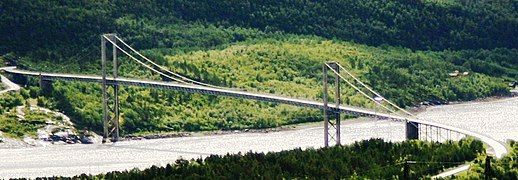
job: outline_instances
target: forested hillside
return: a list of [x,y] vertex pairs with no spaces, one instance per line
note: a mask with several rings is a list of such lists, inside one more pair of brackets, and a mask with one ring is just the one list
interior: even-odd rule
[[462,3],[454,1],[419,1],[411,0],[389,1],[357,0],[323,1],[291,1],[287,0],[275,1],[241,1],[237,3],[233,1],[182,1],[181,5],[173,6],[181,17],[190,20],[204,20],[226,24],[257,28],[269,31],[282,31],[300,34],[312,34],[335,39],[350,40],[370,45],[378,45],[385,44],[408,47],[414,49],[440,50],[445,49],[470,49],[504,47],[516,48],[518,30],[512,27],[518,26],[517,14],[518,1],[496,1],[492,3],[477,3],[481,1],[463,1],[469,3]]
[[[272,1],[213,1],[209,0],[193,1],[178,0],[168,1],[159,1],[149,0],[134,2],[121,0],[113,1],[55,1],[5,0],[0,4],[2,11],[0,23],[3,44],[0,50],[26,52],[41,48],[64,47],[65,42],[76,46],[95,45],[99,34],[107,32],[118,32],[128,36],[133,30],[119,24],[121,20],[128,19],[146,20],[138,26],[152,22],[162,24],[184,24],[175,26],[177,30],[187,26],[185,22],[209,22],[217,26],[257,28],[269,32],[280,31],[299,34],[308,34],[354,41],[371,45],[387,44],[415,49],[428,49],[433,50],[494,48],[498,47],[515,48],[518,41],[517,18],[518,1],[514,0],[489,3],[474,1],[464,1],[470,3],[461,3],[454,1],[418,1],[410,0],[388,1],[358,0],[323,1],[292,1],[288,0]],[[138,30],[135,36],[143,37],[140,48],[146,48],[171,45],[172,41],[168,41],[167,32],[150,33],[146,27]]]
[[[324,61],[338,61],[387,98],[405,107],[429,100],[445,101],[468,100],[507,93],[506,82],[518,78],[517,21],[518,0],[501,1],[497,3],[444,1],[397,1],[351,0],[319,2],[315,1],[159,1],[155,0],[137,1],[52,1],[6,0],[0,2],[0,53],[4,58],[17,63],[21,67],[34,70],[91,74],[100,74],[100,34],[114,32],[152,59],[173,70],[196,80],[222,86],[310,99],[321,100],[321,68]],[[286,124],[321,120],[319,111],[275,104],[158,90],[124,87],[120,90],[123,132],[198,130],[255,128],[273,127]],[[92,84],[56,82],[51,92],[39,92],[38,88],[31,88],[33,98],[39,98],[40,105],[61,110],[73,118],[76,124],[100,130],[101,114],[100,87]],[[158,75],[143,70],[127,58],[121,57],[121,76],[159,79]],[[344,87],[345,102],[352,105],[375,108],[351,89]],[[467,76],[451,77],[447,74],[456,70],[469,72]]]

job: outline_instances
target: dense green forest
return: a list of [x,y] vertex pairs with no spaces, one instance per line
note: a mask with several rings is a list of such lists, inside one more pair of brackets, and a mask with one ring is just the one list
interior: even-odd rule
[[[22,67],[34,70],[90,74],[100,74],[100,34],[114,32],[156,62],[196,80],[221,86],[309,99],[321,100],[321,68],[324,61],[338,61],[387,98],[402,106],[411,106],[428,100],[447,101],[468,100],[507,93],[506,82],[518,78],[517,13],[518,1],[479,2],[435,1],[396,1],[350,0],[323,2],[317,1],[164,1],[150,0],[135,2],[119,0],[115,1],[52,1],[6,0],[0,2],[0,55]],[[121,92],[122,124],[124,133],[152,131],[191,131],[225,129],[263,128],[295,123],[321,120],[321,113],[315,110],[244,100],[131,87],[122,87]],[[30,97],[39,99],[40,105],[63,111],[78,125],[100,130],[101,115],[100,86],[90,84],[55,82],[51,91],[41,91],[33,86]],[[121,56],[121,76],[151,79],[161,79],[158,75],[146,71],[127,58]],[[370,108],[377,108],[350,88],[343,86],[345,103]],[[469,72],[469,76],[451,77],[447,74],[456,70]],[[28,85],[38,85],[32,79]]]
[[[308,34],[354,41],[370,45],[380,45],[385,44],[408,47],[414,49],[440,50],[447,49],[487,49],[499,47],[516,48],[518,25],[517,15],[518,1],[514,0],[490,2],[482,1],[445,1],[423,0],[419,1],[409,0],[387,1],[358,0],[322,1],[289,0],[269,1],[217,1],[205,0],[193,1],[179,0],[167,1],[145,0],[137,3],[123,0],[109,1],[76,1],[70,0],[54,1],[6,0],[0,4],[2,12],[0,23],[1,51],[31,52],[37,49],[66,48],[81,49],[86,45],[93,45],[101,33],[116,31],[128,35],[135,30],[139,31],[136,36],[144,42],[139,42],[140,48],[153,48],[161,45],[167,47],[176,43],[173,38],[164,38],[165,32],[151,32],[140,23],[138,29],[127,29],[127,26],[121,26],[120,21],[126,19],[153,21],[160,24],[190,24],[190,22],[206,22],[217,26],[253,28],[268,32],[279,31],[298,34]],[[247,37],[238,34],[233,40],[238,41]],[[173,25],[179,28],[186,28],[190,25]],[[209,41],[202,46],[212,45]],[[42,55],[46,52],[34,52]],[[187,34],[196,35],[192,32]],[[194,37],[184,37],[189,39]]]
[[[429,176],[453,165],[451,161],[460,163],[471,160],[484,150],[481,142],[474,140],[462,140],[458,142],[434,143],[427,143],[419,141],[412,141],[397,143],[388,142],[378,139],[372,139],[359,142],[346,146],[336,146],[328,148],[303,150],[299,149],[278,152],[260,153],[247,152],[249,153],[228,154],[223,156],[212,155],[203,159],[183,160],[181,159],[164,167],[154,166],[145,170],[117,171],[93,176],[84,174],[72,178],[89,179],[316,179],[342,179],[346,178],[373,179],[384,179],[403,178],[403,166],[405,161],[424,162],[409,166],[409,178],[414,179]],[[54,177],[50,179],[70,179],[65,177]],[[442,164],[436,162],[451,162]]]
[[211,22],[257,28],[268,31],[282,31],[299,34],[312,34],[330,38],[349,40],[370,45],[378,45],[385,44],[408,47],[414,49],[440,50],[445,49],[472,49],[501,47],[516,48],[518,29],[512,28],[518,26],[517,15],[518,1],[498,1],[494,3],[479,3],[475,1],[463,1],[468,3],[463,3],[452,1],[446,3],[439,1],[419,1],[411,0],[389,1],[355,0],[325,1],[291,1],[287,0],[258,2],[254,1],[214,1],[206,0],[197,2],[184,1],[173,8],[182,18],[193,20],[205,20]]

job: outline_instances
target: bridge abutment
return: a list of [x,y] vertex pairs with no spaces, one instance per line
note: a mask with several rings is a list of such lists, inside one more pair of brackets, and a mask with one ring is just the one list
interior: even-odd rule
[[39,84],[40,88],[40,91],[42,95],[50,95],[52,92],[53,91],[52,86],[52,81],[46,80],[40,78]]
[[414,122],[411,122],[407,121],[406,124],[406,129],[405,127],[406,135],[406,139],[408,140],[412,140],[419,139],[419,124]]
[[20,85],[25,86],[28,84],[28,77],[24,75],[18,74],[14,74],[10,75],[12,76],[12,82],[13,82]]

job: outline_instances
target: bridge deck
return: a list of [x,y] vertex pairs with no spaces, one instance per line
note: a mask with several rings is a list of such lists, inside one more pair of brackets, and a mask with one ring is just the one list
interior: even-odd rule
[[[135,86],[173,90],[191,93],[197,93],[232,97],[257,100],[261,101],[279,103],[311,108],[324,109],[324,103],[311,100],[305,100],[268,94],[264,94],[228,89],[223,89],[187,84],[181,84],[173,82],[154,81],[122,78],[107,78],[107,83],[129,86]],[[388,119],[398,121],[407,121],[425,125],[432,126],[475,137],[484,142],[494,149],[496,158],[500,158],[507,153],[507,149],[503,144],[487,136],[477,133],[443,124],[419,119],[410,118],[402,116],[387,114],[350,106],[340,105],[337,109],[335,104],[327,104],[333,110],[355,115],[364,116],[369,116]],[[11,74],[16,74],[30,76],[38,76],[45,80],[81,81],[86,82],[100,83],[103,81],[101,76],[46,73],[35,72],[31,71],[19,70],[14,67],[10,67],[8,68],[3,68],[4,71]]]
[[[197,85],[187,84],[182,84],[174,82],[156,81],[135,79],[107,77],[107,84],[114,84],[128,86],[135,86],[173,90],[191,93],[198,93],[203,94],[225,96],[269,102],[287,104],[296,106],[323,109],[324,105],[322,102],[285,97],[269,94],[264,94],[253,92],[248,92],[240,90],[226,89],[215,88]],[[43,73],[30,71],[20,70],[13,68],[3,68],[7,73],[16,74],[39,77],[40,76],[45,80],[81,81],[83,82],[102,83],[102,76],[62,74],[56,73]],[[404,121],[408,119],[407,117],[393,115],[384,113],[376,112],[356,107],[342,105],[337,108],[335,104],[329,103],[328,106],[330,109],[350,114],[362,116],[370,116],[394,120]]]

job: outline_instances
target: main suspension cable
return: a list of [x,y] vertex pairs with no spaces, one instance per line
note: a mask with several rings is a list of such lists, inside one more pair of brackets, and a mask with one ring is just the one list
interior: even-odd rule
[[391,105],[399,110],[400,110],[406,114],[412,116],[412,117],[416,117],[415,115],[407,111],[393,103],[382,96],[378,93],[373,90],[368,86],[361,81],[353,75],[342,66],[338,63],[335,63],[351,77],[358,82],[364,87],[371,92],[377,96],[382,98],[383,100],[387,102]]
[[137,59],[120,47],[114,42],[104,35],[102,36],[108,41],[115,47],[128,56],[132,59],[136,61],[140,64],[149,69],[159,74],[171,79],[182,83],[186,83],[186,84],[188,83],[184,81],[177,78],[172,77],[161,72],[153,68],[148,65]]
[[205,86],[216,88],[220,88],[222,87],[212,85],[193,80],[171,71],[164,67],[154,62],[146,57],[130,46],[120,38],[119,37],[115,35],[115,38],[121,42],[121,43],[127,47],[132,51],[144,59],[160,69],[177,77],[185,81],[188,81],[192,83],[200,85]]
[[350,82],[346,79],[327,63],[324,64],[334,73],[334,74],[338,76],[357,91],[372,101],[384,108],[392,113],[394,113],[398,114],[398,113],[382,104],[371,97],[364,92],[362,91],[356,86]]

